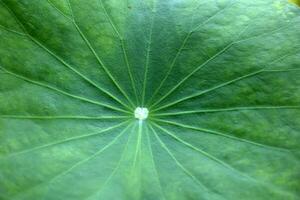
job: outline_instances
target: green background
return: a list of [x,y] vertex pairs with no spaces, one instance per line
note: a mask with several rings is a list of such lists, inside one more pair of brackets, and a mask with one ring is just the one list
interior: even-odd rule
[[[0,0],[0,200],[7,200],[100,200],[270,200],[300,200],[300,64],[300,9],[294,5],[282,0],[113,0]],[[140,121],[134,118],[134,111],[137,106],[149,108],[150,114],[146,120]]]

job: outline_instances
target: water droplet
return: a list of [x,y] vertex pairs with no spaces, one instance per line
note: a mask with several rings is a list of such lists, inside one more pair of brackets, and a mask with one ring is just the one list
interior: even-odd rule
[[136,118],[140,120],[145,120],[148,116],[149,112],[147,108],[139,107],[137,107],[134,112],[135,119]]

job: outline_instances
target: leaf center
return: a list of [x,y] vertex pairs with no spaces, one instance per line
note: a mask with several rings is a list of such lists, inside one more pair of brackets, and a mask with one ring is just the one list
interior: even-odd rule
[[137,107],[134,112],[135,119],[136,118],[140,120],[144,120],[147,119],[149,112],[147,108],[139,107]]

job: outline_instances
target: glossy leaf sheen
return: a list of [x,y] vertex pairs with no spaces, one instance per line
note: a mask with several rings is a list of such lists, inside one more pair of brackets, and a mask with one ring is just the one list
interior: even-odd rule
[[[300,42],[300,9],[284,0],[162,0],[0,0],[0,11],[0,200],[83,200],[154,200],[267,200],[295,200],[300,198]],[[149,116],[142,110],[135,116],[136,107],[149,109]]]

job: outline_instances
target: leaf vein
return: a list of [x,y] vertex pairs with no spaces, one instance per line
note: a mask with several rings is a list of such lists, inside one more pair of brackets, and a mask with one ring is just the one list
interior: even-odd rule
[[102,103],[79,96],[75,95],[72,94],[56,88],[46,84],[41,83],[37,81],[32,80],[28,78],[17,74],[8,70],[1,66],[0,67],[0,68],[8,74],[9,74],[17,78],[35,85],[46,88],[52,90],[56,92],[72,98],[86,102],[104,107],[109,108],[113,110],[119,111],[125,113],[131,114],[131,113],[125,110]]
[[167,120],[157,119],[153,119],[153,120],[173,125],[179,127],[185,128],[202,132],[220,136],[233,140],[237,141],[242,142],[260,147],[268,149],[271,149],[284,152],[291,152],[289,151],[291,150],[280,147],[272,146],[265,144],[260,143],[246,139],[230,135],[231,134],[222,133],[219,131],[217,131],[209,129],[187,125],[180,123]]

